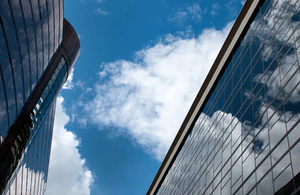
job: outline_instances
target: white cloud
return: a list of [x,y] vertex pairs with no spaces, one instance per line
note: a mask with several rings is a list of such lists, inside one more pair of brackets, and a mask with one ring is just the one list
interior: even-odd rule
[[81,89],[85,89],[86,87],[86,86],[85,82],[83,82],[80,80],[76,82],[75,86],[81,88]]
[[238,2],[235,1],[235,0],[232,0],[228,1],[225,5],[225,7],[227,11],[229,16],[234,17],[232,16],[236,17],[238,14],[240,10],[237,6],[238,6]]
[[66,194],[74,195],[78,194],[79,195],[90,194],[90,189],[93,182],[93,177],[91,172],[85,164],[85,159],[82,159],[77,147],[79,146],[80,142],[76,135],[71,132],[66,130],[65,126],[69,121],[69,116],[66,115],[62,104],[63,102],[63,98],[58,96],[57,102],[53,136],[51,152],[49,170],[46,194],[59,194],[68,195]]
[[[260,40],[263,59],[264,61],[269,62],[269,67],[270,69],[263,73],[256,75],[256,81],[262,83],[266,82],[268,87],[267,95],[272,98],[275,98],[286,103],[295,103],[299,102],[300,86],[296,84],[300,83],[300,77],[298,72],[299,68],[297,63],[296,63],[300,54],[299,43],[299,39],[295,41],[295,37],[299,36],[300,32],[299,28],[292,29],[291,27],[300,25],[298,21],[286,20],[289,16],[290,10],[286,10],[282,11],[282,7],[284,7],[287,1],[279,0],[274,6],[269,14],[265,14],[262,20],[255,21],[249,31],[254,31],[257,25],[259,29],[263,29],[257,34],[257,38]],[[294,2],[293,12],[296,12],[300,3]],[[285,98],[289,95],[290,96],[286,101]]]
[[[268,172],[271,166],[270,161],[274,164],[278,159],[283,158],[273,169],[273,174],[274,178],[280,175],[280,179],[276,179],[275,192],[283,186],[291,179],[292,169],[285,166],[290,163],[288,154],[282,155],[287,151],[287,138],[285,138],[281,144],[277,145],[271,156],[269,153],[269,144],[271,149],[275,146],[281,138],[288,137],[291,146],[296,139],[287,136],[285,130],[285,122],[281,120],[277,120],[280,114],[271,108],[264,108],[265,112],[261,112],[263,123],[274,124],[270,132],[267,126],[261,126],[255,127],[249,132],[252,126],[250,122],[242,123],[230,113],[226,113],[221,111],[216,111],[211,117],[204,114],[201,114],[196,123],[195,127],[201,124],[201,128],[197,128],[193,130],[193,134],[187,138],[186,143],[181,150],[162,186],[166,191],[170,190],[174,193],[180,194],[185,191],[188,191],[184,181],[196,181],[200,185],[212,182],[213,178],[216,183],[221,178],[214,175],[213,171],[219,165],[222,169],[221,173],[231,173],[232,184],[242,176],[245,180],[249,176],[256,166],[267,156],[270,155],[259,167],[257,172],[252,173],[252,175],[243,186],[244,193],[248,192],[256,183],[254,176],[256,176],[258,181],[264,174]],[[270,173],[257,187],[259,192],[265,192],[265,194],[274,194],[272,183],[269,186],[268,182],[273,180]],[[231,135],[232,144],[226,146],[226,142],[221,137],[226,138]],[[297,162],[300,156],[298,152],[293,154],[293,162]],[[300,118],[300,114],[295,114],[291,122],[294,123]],[[197,155],[191,152],[191,148],[201,148]],[[300,169],[298,165],[294,165],[294,173],[298,173]],[[210,188],[207,184],[206,188],[196,188],[203,190],[198,193],[203,193],[205,189],[207,190]],[[230,160],[227,162],[230,157],[235,164],[230,167]],[[260,141],[261,145],[253,143],[254,137],[256,141]],[[234,131],[223,130],[228,127]],[[230,194],[230,188],[224,192]],[[274,113],[273,117],[269,119],[271,113]],[[299,130],[295,129],[295,133],[299,133]],[[284,114],[290,115],[291,113],[288,112]],[[234,144],[235,140],[239,140],[238,142]],[[212,160],[210,164],[206,162]],[[185,167],[191,167],[187,170]],[[243,141],[239,146],[242,139]],[[247,133],[249,133],[245,139]],[[176,183],[176,185],[171,184]],[[225,186],[230,187],[230,185]]]
[[199,4],[194,3],[193,5],[188,7],[187,9],[189,13],[190,14],[192,15],[192,19],[194,19],[200,21],[201,19],[202,10],[201,9],[199,5]]
[[[93,2],[97,3],[95,4],[100,3],[106,1],[104,0],[93,0]],[[82,3],[85,4],[85,0],[78,0]]]
[[104,11],[99,8],[97,8],[96,11],[97,14],[103,15],[107,15],[110,13],[108,11]]
[[169,21],[172,21],[177,22],[181,24],[185,22],[188,17],[188,13],[184,11],[177,11],[173,16],[168,18]]
[[193,5],[189,6],[184,9],[181,8],[177,11],[171,16],[167,19],[180,25],[182,25],[189,19],[194,20],[198,22],[201,21],[202,13],[202,11],[199,5],[200,4],[194,3]]
[[[257,81],[259,78],[259,82],[262,83],[266,81],[266,84],[268,87],[267,95],[272,98],[275,98],[281,101],[285,101],[285,103],[295,103],[299,102],[300,86],[296,84],[300,82],[300,77],[298,73],[298,65],[295,63],[297,59],[295,55],[288,55],[282,60],[282,64],[273,71],[268,70],[263,74],[258,74],[256,77]],[[289,96],[289,97],[286,101],[287,96]]]
[[99,73],[99,81],[95,84],[94,91],[93,101],[83,101],[79,104],[84,108],[85,113],[80,115],[76,120],[80,120],[84,126],[89,122],[94,124],[98,124],[101,129],[106,125],[118,127],[117,131],[125,132],[129,134],[148,152],[156,157],[157,159],[162,160],[181,124],[186,114],[205,78],[229,31],[231,23],[222,30],[208,29],[204,30],[202,34],[195,38],[184,39],[170,35],[167,36],[167,42],[161,41],[154,46],[142,50],[136,53],[134,61],[119,60],[112,63],[102,64],[102,69]]
[[[39,194],[39,192],[44,190],[46,185],[47,185],[45,179],[45,173],[42,171],[37,170],[27,167],[29,166],[25,163],[24,163],[20,165],[20,169],[15,172],[13,176],[9,179],[12,179],[12,184],[8,183],[9,187],[7,190],[2,193],[7,195],[12,194]],[[28,182],[35,186],[34,188],[28,187],[27,188]],[[36,182],[33,182],[35,178]]]
[[74,87],[74,83],[72,82],[74,73],[74,68],[73,68],[68,76],[68,78],[66,82],[63,86],[63,89],[73,89]]
[[218,14],[218,12],[221,8],[220,4],[216,3],[214,4],[212,4],[212,6],[211,15],[214,16]]
[[[255,99],[252,108],[257,112],[253,118],[258,121],[253,124],[249,121],[242,121],[231,113],[226,113],[219,110],[209,116],[202,113],[198,119],[192,133],[187,139],[160,189],[164,188],[169,194],[189,192],[189,187],[197,188],[199,194],[211,193],[212,186],[216,188],[215,193],[220,193],[220,188],[213,186],[221,180],[233,184],[230,190],[231,185],[221,183],[222,194],[234,193],[243,181],[242,188],[235,194],[250,194],[256,191],[262,194],[273,194],[290,181],[300,171],[299,160],[299,152],[300,148],[299,139],[300,132],[299,123],[300,115],[298,110],[300,89],[299,84],[300,79],[297,58],[299,51],[295,49],[299,44],[292,45],[293,41],[289,27],[299,24],[290,24],[291,20],[286,21],[281,27],[282,20],[288,18],[290,13],[282,12],[282,8],[286,1],[279,1],[270,9],[273,13],[270,17],[278,15],[283,19],[277,18],[276,35],[272,31],[275,19],[260,20],[263,28],[258,27],[255,29],[266,29],[257,33],[262,45],[273,42],[278,43],[274,50],[270,45],[270,56],[263,56],[265,68],[274,61],[276,66],[267,71],[263,70],[259,73],[254,72],[254,83],[267,84],[262,93],[268,97],[260,97],[261,91],[253,89],[252,95],[245,89],[245,95]],[[186,185],[186,181],[196,182]],[[283,49],[284,43],[288,49]],[[272,58],[277,55],[277,61]],[[246,37],[245,42],[251,41]],[[294,34],[299,34],[297,29]]]

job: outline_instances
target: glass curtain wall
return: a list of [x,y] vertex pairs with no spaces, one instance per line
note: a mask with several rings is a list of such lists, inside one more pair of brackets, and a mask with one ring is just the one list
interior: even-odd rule
[[6,189],[3,193],[3,195],[8,194],[42,194],[46,188],[50,151],[52,139],[53,125],[55,113],[56,98],[62,86],[65,82],[67,77],[67,66],[63,57],[61,59],[44,90],[41,96],[35,106],[30,117],[30,121],[32,121],[32,127],[26,148],[23,153],[17,167],[8,182]]
[[8,129],[12,125],[40,79],[43,73],[46,69],[52,57],[61,43],[63,34],[63,0],[1,0],[0,3],[0,88],[0,144],[6,136]]
[[300,157],[300,98],[300,74],[299,70],[300,44],[300,2],[296,0],[266,0],[234,55],[210,97],[189,136],[163,182],[157,194],[261,194],[290,193],[299,187]]

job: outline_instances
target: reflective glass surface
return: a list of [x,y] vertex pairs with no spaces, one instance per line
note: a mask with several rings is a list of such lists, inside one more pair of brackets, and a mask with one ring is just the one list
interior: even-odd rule
[[38,126],[36,135],[34,140],[32,140],[31,146],[26,150],[26,154],[23,154],[22,160],[19,162],[19,166],[15,173],[10,181],[11,182],[6,189],[3,194],[44,194],[46,187],[48,168],[50,152],[52,136],[52,131],[54,119],[55,105],[55,101],[47,111],[45,117],[42,122],[42,124]]
[[51,59],[61,43],[63,26],[62,19],[63,21],[63,0],[2,0],[0,4],[0,62],[0,82],[3,90],[0,91],[0,106],[1,110],[0,117],[0,142],[4,139],[9,128],[14,122],[30,95],[41,78]]
[[299,46],[300,24],[300,2],[295,0],[285,1],[281,0],[275,1],[267,0],[261,8],[251,26],[234,55],[205,106],[194,127],[192,132],[187,139],[158,191],[158,194],[278,194],[291,193],[299,187],[300,155],[300,98]]
[[25,194],[43,194],[46,188],[49,161],[52,137],[55,108],[56,98],[62,86],[66,80],[67,72],[67,66],[63,57],[61,59],[45,88],[34,108],[31,115],[31,121],[33,121],[33,125],[28,142],[17,167],[11,177],[3,194],[21,194],[21,192]]

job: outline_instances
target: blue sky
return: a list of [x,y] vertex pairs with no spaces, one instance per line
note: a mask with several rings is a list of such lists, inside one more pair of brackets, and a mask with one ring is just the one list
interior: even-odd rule
[[191,104],[214,60],[243,4],[242,0],[218,1],[190,0],[186,1],[174,0],[131,1],[113,0],[64,0],[64,16],[73,26],[80,37],[81,47],[81,52],[67,83],[58,98],[48,181],[46,194],[103,194],[107,195],[122,194],[145,194],[151,183]]

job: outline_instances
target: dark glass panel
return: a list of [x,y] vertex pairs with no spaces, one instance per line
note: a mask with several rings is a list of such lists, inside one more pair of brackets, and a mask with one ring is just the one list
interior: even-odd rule
[[23,84],[22,73],[20,64],[20,58],[18,44],[16,38],[16,34],[14,33],[14,29],[11,28],[11,30],[7,32],[6,30],[7,40],[9,44],[9,51],[11,58],[11,63],[13,70],[13,76],[17,99],[17,104],[16,104],[18,113],[22,108],[24,103],[23,94]]
[[64,2],[63,0],[59,0],[60,12],[60,34],[59,43],[63,42],[62,41],[63,35],[63,12],[64,14],[63,10]]
[[18,42],[20,50],[21,56],[22,73],[23,75],[22,79],[23,79],[24,93],[24,97],[25,103],[30,93],[30,71],[28,53],[27,37],[25,27],[23,15],[24,12],[21,10],[21,6],[18,1],[15,1],[15,6],[13,6],[13,12],[18,35]]
[[22,5],[22,9],[24,14],[24,18],[26,27],[27,37],[27,42],[29,51],[28,55],[29,67],[30,80],[28,81],[24,81],[30,84],[30,90],[32,91],[37,81],[36,59],[36,53],[35,36],[35,32],[32,14],[31,7],[31,3],[28,1],[30,0],[23,0],[21,1]]
[[49,55],[48,57],[49,51],[49,37],[48,20],[48,14],[47,5],[45,0],[41,0],[40,2],[40,6],[41,18],[42,27],[43,39],[43,55],[44,61],[43,70],[45,70],[48,65],[49,61]]
[[44,66],[43,57],[43,41],[42,26],[39,6],[39,2],[36,0],[31,0],[34,19],[35,35],[36,47],[37,51],[36,56],[37,54],[37,81],[39,80],[43,72],[43,64]]
[[[2,79],[3,81],[2,74],[0,74],[0,111],[1,109],[0,116],[0,144],[3,140],[1,139],[3,139],[7,132],[8,128],[8,120],[7,109],[5,96],[4,91]],[[2,72],[1,69],[0,71]]]
[[292,20],[292,22],[299,22],[300,20],[300,11],[296,11],[298,12],[294,12],[291,18]]
[[49,30],[49,47],[50,45],[49,52],[49,56],[52,56],[54,52],[54,32],[55,34],[54,27],[54,19],[53,6],[53,2],[52,0],[48,0],[47,2],[48,14]]
[[[227,81],[225,83],[227,84],[224,87],[224,92],[225,92],[224,96],[226,97],[225,100],[224,108],[224,112],[229,113],[231,113],[231,106],[230,106],[231,104],[230,97],[232,90],[232,83]],[[226,69],[225,73],[226,71],[228,76],[229,72],[229,68],[228,71]]]
[[[8,47],[8,54],[10,55],[8,59],[10,60],[12,71],[12,75],[11,80],[12,78],[13,85],[12,89],[16,90],[15,91],[16,98],[17,102],[15,102],[15,105],[17,109],[15,112],[21,110],[22,107],[24,102],[23,97],[23,88],[22,75],[20,63],[20,58],[18,44],[16,38],[15,29],[13,25],[10,25],[14,23],[13,21],[14,21],[10,11],[10,7],[6,7],[8,8],[1,14],[3,18],[3,29],[5,34],[4,35],[6,39],[6,43]],[[14,116],[11,120],[12,120],[16,119],[15,118]]]
[[[231,104],[235,105],[232,109],[232,114],[239,119],[241,118],[241,107],[242,103],[241,98],[242,98],[241,83],[241,79],[240,81],[241,75],[240,68],[237,68],[233,75],[233,84],[232,82],[233,87],[232,96],[232,100]],[[238,81],[236,81],[237,79]],[[239,80],[238,79],[239,77]]]
[[[3,70],[8,68],[9,67],[4,67],[4,64],[0,64],[1,68],[0,73],[0,111],[1,109],[0,116],[0,135],[3,139],[6,134],[8,129],[9,122],[8,120],[7,105],[5,94],[6,96],[6,91],[4,91],[5,84],[4,80],[6,79],[2,77],[3,73]],[[6,52],[4,52],[6,48],[5,43],[3,36],[2,30],[0,28],[0,37],[2,37],[0,40],[0,59],[1,61],[8,56]]]
[[[218,102],[219,96],[218,92],[220,91],[218,90],[214,90],[212,94],[210,100],[211,98],[211,102]],[[210,108],[210,113],[212,114],[218,110],[218,104],[212,104]],[[219,88],[218,85],[217,88]]]
[[54,38],[55,44],[54,42],[55,48],[55,52],[57,48],[58,48],[60,35],[60,15],[59,0],[55,0],[53,1],[54,11],[54,16],[55,32],[55,40]]
[[8,5],[8,2],[5,0],[1,1],[0,2],[0,10],[4,10]]
[[219,109],[217,110],[223,111],[225,102],[226,101],[224,87],[223,88],[224,84],[224,77],[221,78],[219,83],[222,83],[222,86],[221,84],[219,91],[220,89],[219,95],[218,93],[219,97],[217,104],[218,102],[218,107]]
[[[21,64],[22,65],[21,69],[22,73],[22,81],[24,88],[24,101],[25,103],[29,95],[30,87],[28,80],[30,78],[29,71],[29,66],[28,57],[25,56],[28,56],[27,41],[26,31],[25,30],[23,17],[23,13],[21,9],[21,5],[20,5],[18,0],[13,0],[15,1],[11,1],[13,15],[15,23],[17,35],[18,46],[20,51],[19,55],[21,55],[21,62],[18,61],[17,64]],[[15,57],[19,58],[18,56]]]
[[30,94],[30,71],[29,56],[27,52],[26,56],[23,57],[22,60],[23,67],[24,81],[25,101],[26,101]]
[[[36,48],[35,40],[33,39],[31,43],[30,44],[30,55],[31,67],[30,71],[31,75],[31,90],[32,92],[34,88],[37,83],[37,69]],[[33,30],[32,32],[34,32]]]
[[[5,59],[7,60],[3,60],[1,66],[5,68],[2,69],[4,79],[5,87],[6,91],[8,108],[9,114],[9,126],[12,125],[13,120],[16,118],[16,108],[15,97],[15,93],[14,88],[12,74],[14,73],[11,71],[11,67],[9,63],[7,58]],[[0,57],[8,57],[6,50],[2,50],[3,52]],[[6,52],[6,56],[5,54]]]

